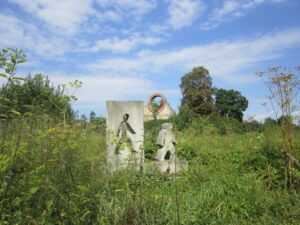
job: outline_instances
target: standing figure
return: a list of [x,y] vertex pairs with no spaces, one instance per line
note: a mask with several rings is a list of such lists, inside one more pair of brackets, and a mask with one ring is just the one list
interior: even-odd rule
[[122,147],[125,147],[125,149],[128,144],[131,151],[132,152],[136,152],[136,150],[134,148],[132,139],[129,134],[128,132],[130,132],[132,134],[136,134],[136,133],[129,123],[128,121],[129,117],[129,113],[128,115],[127,113],[123,115],[123,120],[119,125],[117,129],[117,142],[115,150],[115,154],[119,154]]
[[158,146],[158,150],[155,156],[155,160],[160,161],[165,161],[167,160],[171,162],[169,163],[175,162],[176,158],[175,153],[175,146],[177,143],[175,137],[172,132],[172,124],[170,123],[164,123],[163,125],[162,123],[162,127],[161,131],[160,131],[156,141],[156,145]]

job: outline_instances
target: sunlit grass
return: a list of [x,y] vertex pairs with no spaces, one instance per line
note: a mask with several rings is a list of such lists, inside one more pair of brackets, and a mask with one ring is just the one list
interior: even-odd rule
[[[204,127],[201,133],[193,128],[175,131],[179,143],[177,146],[180,157],[189,159],[189,173],[179,174],[177,178],[157,174],[151,166],[151,160],[147,159],[148,166],[144,173],[129,170],[112,174],[107,169],[105,163],[105,132],[92,125],[83,127],[76,123],[66,127],[61,124],[53,124],[43,118],[36,118],[34,123],[19,120],[9,124],[6,134],[2,133],[1,172],[1,212],[2,224],[176,224],[179,217],[180,224],[298,224],[300,220],[300,196],[297,189],[291,194],[284,189],[280,153],[280,132],[276,130],[267,130],[263,132],[254,132],[221,134],[213,125]],[[150,132],[153,127],[147,125],[146,138],[152,139],[149,135],[155,135],[155,131]],[[295,139],[295,156],[299,156],[299,140]],[[295,137],[299,135],[299,130],[294,130]],[[17,148],[19,137],[20,142]]]

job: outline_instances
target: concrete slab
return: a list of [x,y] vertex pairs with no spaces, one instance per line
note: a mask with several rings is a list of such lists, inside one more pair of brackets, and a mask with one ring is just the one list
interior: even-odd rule
[[106,101],[107,113],[107,144],[106,142],[107,147],[106,154],[107,164],[112,172],[113,171],[121,170],[127,168],[129,165],[135,168],[141,168],[144,164],[144,153],[143,149],[144,135],[144,101]]

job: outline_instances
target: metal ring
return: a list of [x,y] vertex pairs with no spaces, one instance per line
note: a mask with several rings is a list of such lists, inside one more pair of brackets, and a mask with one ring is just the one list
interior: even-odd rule
[[151,104],[153,100],[157,97],[160,97],[162,100],[158,110],[157,113],[160,113],[165,107],[167,103],[166,98],[163,94],[159,93],[156,93],[152,94],[149,98],[147,105],[148,110],[153,113],[152,104]]

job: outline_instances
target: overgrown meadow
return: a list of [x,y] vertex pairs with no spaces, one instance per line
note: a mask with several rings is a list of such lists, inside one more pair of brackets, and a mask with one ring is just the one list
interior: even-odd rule
[[[76,99],[63,87],[59,90],[50,85],[48,78],[40,76],[28,77],[24,81],[15,76],[16,59],[11,61],[11,66],[1,65],[7,69],[3,77],[6,81],[1,90],[0,151],[0,224],[163,224],[300,224],[300,173],[296,164],[292,170],[293,188],[285,188],[285,164],[282,158],[282,147],[283,139],[282,130],[276,121],[270,119],[263,124],[255,122],[240,122],[234,119],[223,118],[218,115],[203,117],[181,114],[170,119],[174,126],[173,130],[178,140],[177,151],[178,157],[189,161],[189,172],[175,175],[161,175],[155,172],[151,162],[156,151],[155,140],[163,121],[156,120],[145,123],[145,140],[144,147],[146,159],[146,166],[142,172],[130,169],[112,174],[107,170],[105,162],[105,119],[91,114],[90,119],[76,117],[70,106],[70,101]],[[300,127],[292,126],[291,131],[293,143],[293,157],[300,159]],[[79,83],[75,81],[70,88],[78,89]]]
[[[145,150],[147,157],[147,167],[143,173],[130,170],[111,175],[105,168],[105,124],[75,122],[64,127],[59,123],[52,123],[47,117],[39,116],[30,118],[16,118],[8,124],[2,123],[1,136],[1,218],[2,224],[177,224],[300,224],[300,197],[298,189],[288,193],[283,185],[283,166],[281,158],[280,145],[281,134],[275,127],[260,127],[264,130],[251,130],[251,123],[240,127],[234,127],[231,122],[221,120],[222,128],[209,122],[194,121],[189,127],[175,132],[179,142],[177,149],[180,158],[189,160],[189,173],[183,174],[162,176],[153,171],[150,160],[153,155],[153,140],[157,124],[151,123],[146,124]],[[294,135],[299,137],[299,130],[295,129]],[[295,149],[299,149],[300,141],[295,144]]]

